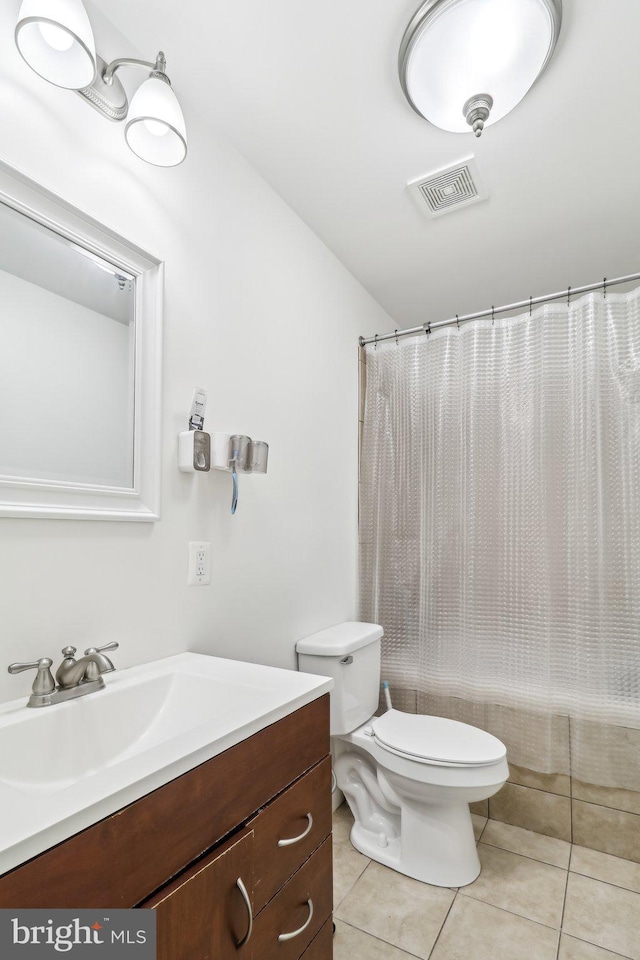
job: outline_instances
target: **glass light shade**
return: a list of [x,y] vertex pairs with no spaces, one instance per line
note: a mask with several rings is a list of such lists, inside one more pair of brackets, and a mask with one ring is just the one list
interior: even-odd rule
[[409,26],[401,49],[400,62],[401,79],[407,96],[413,107],[430,122],[442,129],[454,132],[470,132],[462,109],[466,102],[477,95],[489,94],[494,100],[486,126],[502,118],[520,102],[542,72],[554,48],[559,28],[561,3],[556,0],[432,0],[420,9]]
[[130,149],[140,158],[152,164],[160,166],[176,166],[184,160],[187,150],[187,142],[184,118],[178,101],[169,84],[159,78],[152,76],[138,88],[131,101],[125,131],[125,136]]
[[96,67],[96,54],[93,33],[86,11],[81,0],[23,0],[15,32],[15,39],[18,50],[25,61],[39,76],[60,87],[71,89],[81,89],[93,83]]

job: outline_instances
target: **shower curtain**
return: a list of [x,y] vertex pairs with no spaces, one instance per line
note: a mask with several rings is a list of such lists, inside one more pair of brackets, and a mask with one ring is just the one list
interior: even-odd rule
[[569,305],[546,305],[530,314],[442,328],[426,335],[366,347],[366,403],[361,458],[361,617],[384,626],[382,677],[390,681],[397,708],[452,717],[483,727],[503,739],[511,762],[543,773],[569,773],[590,783],[640,790],[640,290],[627,294],[593,294]]

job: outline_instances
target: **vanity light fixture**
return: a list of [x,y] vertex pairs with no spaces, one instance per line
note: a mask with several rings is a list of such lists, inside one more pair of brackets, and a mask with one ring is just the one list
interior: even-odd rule
[[[165,56],[161,51],[154,62],[125,58],[115,60],[108,64],[96,53],[93,32],[82,0],[23,0],[15,32],[16,45],[25,62],[41,77],[58,86],[75,91],[107,118],[114,121],[126,121],[124,133],[128,146],[141,159],[158,166],[175,166],[183,161],[187,152],[186,128],[182,111],[167,76]],[[124,66],[141,67],[149,71],[149,76],[134,93],[130,103],[115,72]]]
[[399,70],[402,88],[413,109],[432,124],[446,131],[467,132],[470,126],[476,137],[481,136],[484,127],[502,118],[516,106],[546,69],[554,50],[561,26],[562,0],[427,0],[418,10],[407,27],[400,47]]

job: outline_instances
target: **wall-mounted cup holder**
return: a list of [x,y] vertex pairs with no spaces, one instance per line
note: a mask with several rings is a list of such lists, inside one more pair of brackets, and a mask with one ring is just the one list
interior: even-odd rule
[[267,470],[269,445],[265,442],[259,440],[253,441],[249,436],[236,434],[232,435],[216,432],[211,434],[211,468],[231,473],[233,479],[232,514],[236,511],[238,499],[238,474],[266,474]]
[[249,445],[246,472],[257,474],[266,474],[267,470],[269,445],[266,442],[258,440],[252,440]]

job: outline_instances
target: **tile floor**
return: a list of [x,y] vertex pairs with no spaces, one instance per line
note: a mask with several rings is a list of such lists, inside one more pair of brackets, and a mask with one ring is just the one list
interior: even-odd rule
[[473,816],[482,871],[477,881],[458,890],[431,886],[409,879],[359,854],[348,841],[352,818],[346,803],[334,813],[334,960],[577,960],[640,960],[640,864],[491,820]]

